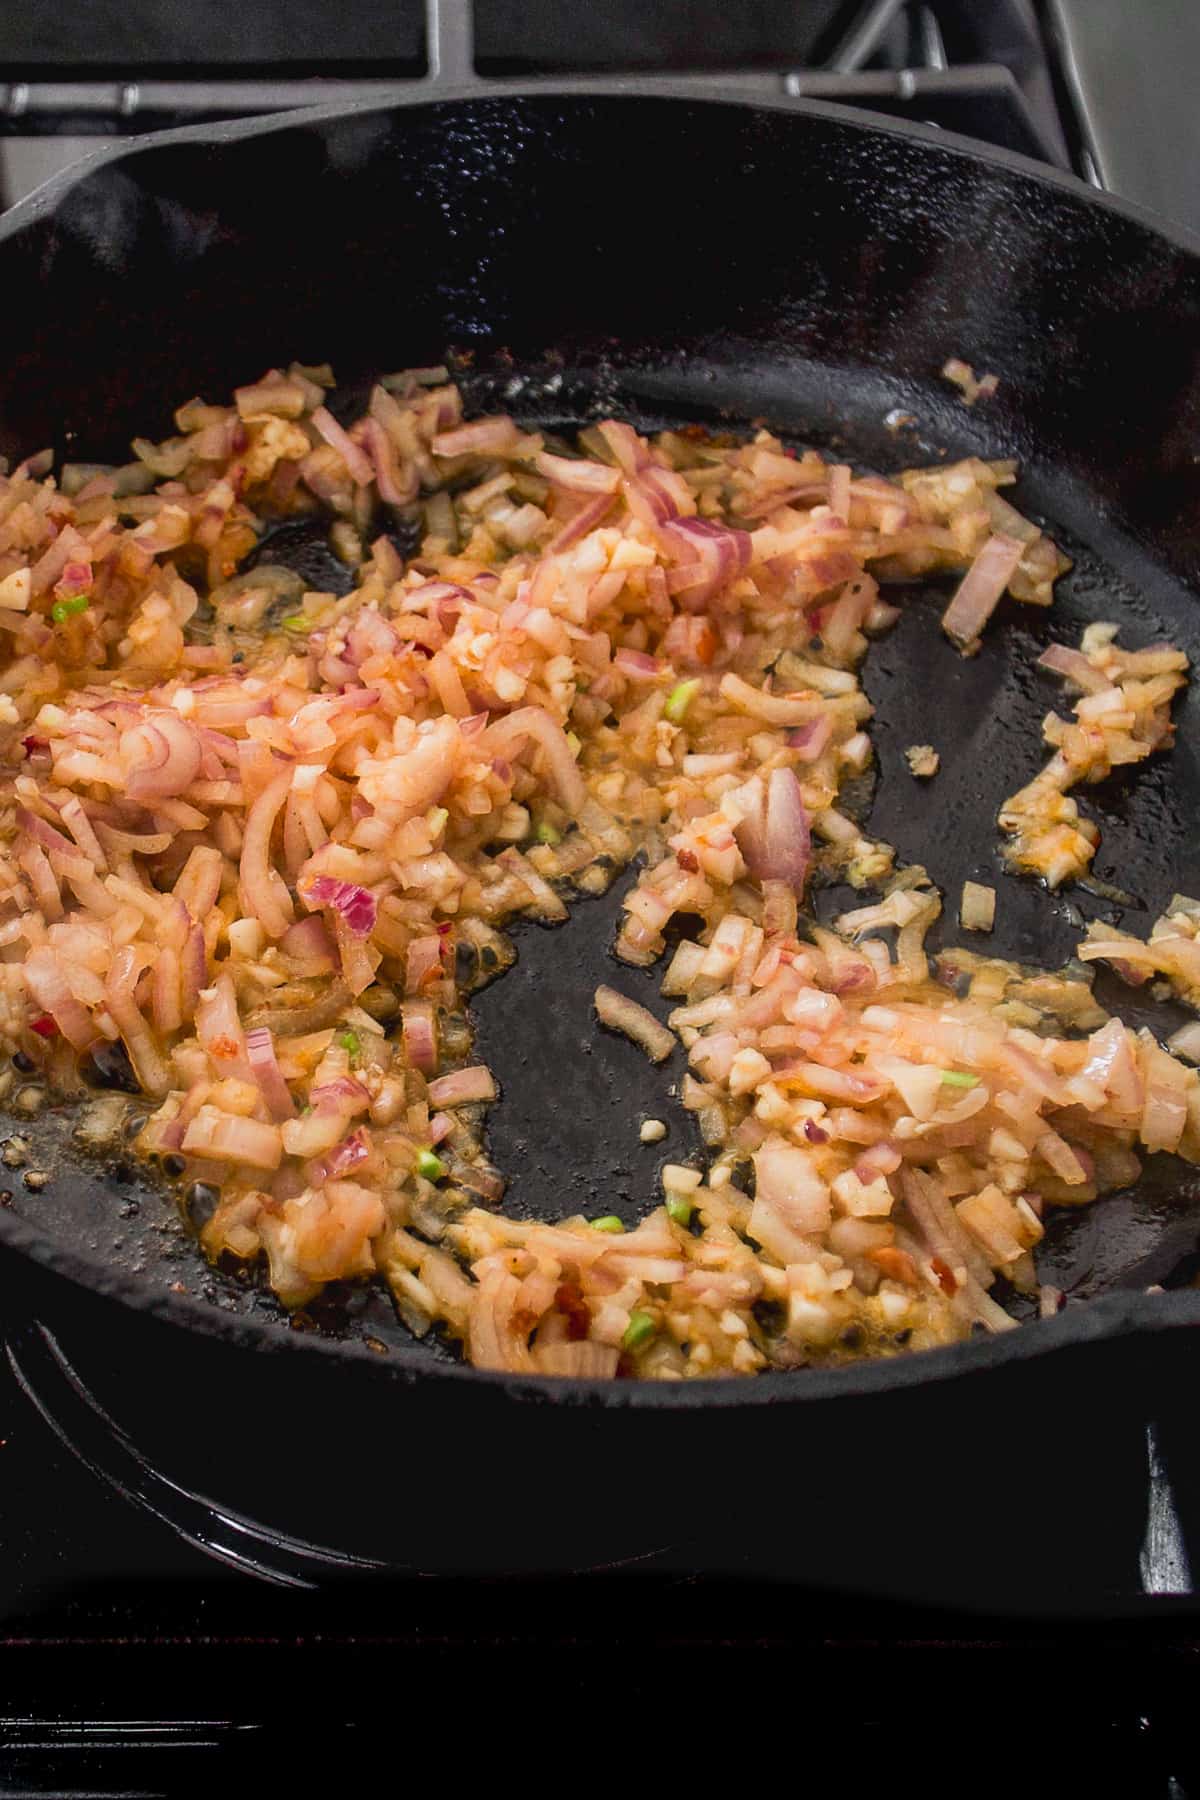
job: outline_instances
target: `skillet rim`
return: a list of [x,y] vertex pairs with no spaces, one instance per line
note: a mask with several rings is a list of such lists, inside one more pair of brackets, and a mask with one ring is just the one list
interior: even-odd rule
[[560,98],[643,99],[815,117],[840,127],[945,149],[952,153],[1061,190],[1086,203],[1116,213],[1200,261],[1200,232],[1142,205],[1092,185],[1081,177],[1004,146],[995,146],[940,127],[849,104],[787,94],[749,98],[740,92],[692,91],[664,78],[578,78],[572,79],[514,80],[441,84],[419,81],[398,84],[395,97],[351,102],[332,101],[272,113],[133,134],[87,154],[39,185],[0,215],[0,244],[47,214],[74,185],[104,166],[147,151],[190,143],[220,145],[263,136],[302,125],[452,104],[485,104],[493,100],[552,100]]
[[[781,1371],[748,1381],[706,1378],[674,1383],[513,1376],[456,1362],[383,1360],[362,1343],[290,1331],[274,1320],[231,1315],[194,1297],[161,1290],[42,1232],[22,1216],[0,1208],[0,1243],[60,1277],[133,1313],[147,1313],[174,1327],[267,1355],[295,1351],[365,1366],[406,1387],[435,1380],[463,1383],[528,1404],[569,1404],[610,1409],[664,1408],[673,1412],[818,1402],[939,1386],[987,1370],[1001,1370],[1117,1340],[1154,1340],[1179,1328],[1200,1325],[1200,1291],[1188,1289],[1153,1295],[1127,1288],[1002,1334],[974,1337],[937,1349],[847,1363],[838,1367]],[[694,92],[661,78],[581,79],[399,85],[395,97],[348,104],[336,102],[131,136],[94,151],[40,185],[0,217],[0,246],[49,217],[69,190],[105,166],[179,144],[224,146],[303,126],[432,107],[583,98],[662,101],[814,118],[848,131],[928,146],[1071,195],[1076,201],[1114,213],[1200,263],[1200,234],[1029,156],[925,124],[828,101],[786,94],[749,98],[737,92]]]

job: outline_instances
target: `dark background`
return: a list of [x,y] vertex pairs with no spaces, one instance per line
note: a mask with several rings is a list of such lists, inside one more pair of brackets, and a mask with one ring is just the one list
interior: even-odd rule
[[[33,76],[68,63],[94,71],[141,72],[182,64],[249,75],[271,69],[325,73],[410,71],[424,56],[424,9],[419,0],[331,6],[324,0],[288,0],[288,4],[266,5],[240,0],[135,0],[90,0],[71,8],[43,2],[0,9],[0,60],[6,73]],[[626,0],[476,0],[476,41],[480,65],[493,70],[647,68],[701,69],[720,65],[772,67],[812,56],[835,17],[854,10],[837,0]]]

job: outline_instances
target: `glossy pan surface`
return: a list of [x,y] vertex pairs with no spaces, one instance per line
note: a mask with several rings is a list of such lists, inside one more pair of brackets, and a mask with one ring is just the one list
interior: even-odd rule
[[[147,138],[39,191],[0,223],[7,360],[0,391],[0,450],[23,455],[47,442],[79,460],[120,455],[132,434],[164,435],[174,406],[196,391],[214,400],[275,362],[331,360],[347,402],[374,371],[452,358],[470,407],[497,406],[559,428],[617,411],[648,428],[683,419],[741,428],[755,421],[881,470],[966,452],[1021,459],[1017,504],[1047,522],[1077,561],[1050,616],[1005,603],[978,658],[963,662],[938,632],[939,596],[919,594],[865,664],[880,771],[871,828],[928,869],[949,898],[942,936],[955,941],[955,894],[968,875],[999,886],[996,952],[1055,967],[1069,955],[1083,915],[1121,920],[1122,909],[1083,893],[1056,898],[999,870],[994,813],[1040,763],[1039,721],[1058,694],[1032,667],[1048,638],[1073,640],[1087,618],[1117,618],[1132,643],[1164,636],[1200,655],[1200,254],[1184,237],[1017,158],[811,103],[732,104],[680,99],[646,82],[607,92],[582,82],[565,91],[509,91],[352,113],[325,110]],[[590,994],[614,969],[608,954],[619,887],[556,931],[519,928],[519,965],[476,1002],[481,1049],[503,1084],[491,1127],[492,1156],[511,1178],[508,1204],[554,1218],[598,1202],[631,1218],[653,1201],[657,1163],[695,1148],[669,1087],[683,1061],[653,1072],[633,1047],[594,1030]],[[127,1162],[79,1163],[42,1123],[32,1129],[56,1178],[37,1195],[6,1179],[0,1239],[79,1282],[205,1335],[383,1366],[403,1380],[532,1395],[531,1384],[465,1370],[437,1346],[414,1344],[380,1295],[353,1295],[298,1333],[256,1287],[207,1270],[171,1207]],[[536,1398],[687,1410],[878,1394],[1200,1321],[1200,1294],[1144,1297],[1147,1284],[1185,1278],[1200,1240],[1200,1182],[1179,1164],[1152,1165],[1137,1190],[1055,1220],[1042,1267],[1081,1304],[1029,1329],[923,1356],[723,1385],[541,1383]],[[1143,932],[1173,891],[1200,892],[1200,719],[1189,695],[1172,753],[1087,794],[1105,835],[1095,872],[1136,897],[1124,923]],[[952,353],[1002,376],[997,397],[969,411],[937,374]],[[937,782],[918,786],[904,770],[904,746],[932,740],[944,759]],[[1130,1020],[1165,1022],[1116,985],[1101,994]],[[641,1147],[635,1124],[651,1112],[671,1123],[664,1146]],[[623,970],[626,989],[656,1005],[656,976]]]

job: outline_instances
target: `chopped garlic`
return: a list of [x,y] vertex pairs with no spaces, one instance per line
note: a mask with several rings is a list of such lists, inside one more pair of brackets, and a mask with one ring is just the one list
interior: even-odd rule
[[761,1053],[752,1048],[744,1048],[733,1057],[728,1076],[730,1091],[735,1097],[751,1091],[771,1074],[771,1064]]
[[904,752],[911,774],[917,779],[929,779],[937,773],[940,765],[940,756],[930,744],[910,745]]
[[964,882],[960,910],[960,924],[965,931],[990,932],[994,926],[996,903],[996,894],[994,888],[969,881]]
[[890,1326],[899,1325],[908,1314],[910,1302],[908,1296],[895,1288],[890,1288],[881,1285],[878,1296],[879,1305],[885,1321]]
[[994,373],[985,373],[977,378],[973,366],[958,358],[949,358],[941,370],[942,377],[959,388],[964,401],[969,407],[981,398],[988,398],[996,392],[999,386],[999,379]]
[[661,1141],[667,1134],[667,1125],[661,1120],[652,1118],[644,1121],[640,1129],[640,1141],[644,1143],[653,1143]]
[[702,1176],[700,1172],[687,1166],[668,1164],[662,1169],[662,1181],[664,1189],[669,1192],[688,1193],[701,1186]]

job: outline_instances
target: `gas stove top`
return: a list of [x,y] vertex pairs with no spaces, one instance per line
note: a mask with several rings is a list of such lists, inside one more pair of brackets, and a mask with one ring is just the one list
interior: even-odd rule
[[[425,1491],[363,1449],[351,1462],[324,1438],[296,1449],[295,1482],[319,1485],[327,1447],[338,1483],[390,1480],[397,1540],[413,1548],[405,1571],[260,1516],[240,1471],[246,1428],[257,1429],[256,1395],[216,1391],[203,1402],[187,1337],[165,1326],[145,1393],[110,1378],[120,1359],[120,1310],[31,1273],[5,1251],[0,1271],[7,1323],[0,1366],[0,1647],[6,1694],[0,1728],[0,1791],[18,1793],[172,1793],[181,1767],[199,1788],[224,1757],[244,1781],[277,1767],[307,1706],[364,1746],[390,1690],[431,1721],[449,1717],[447,1689],[472,1691],[475,1727],[504,1729],[535,1683],[543,1702],[597,1693],[619,1678],[622,1707],[662,1700],[665,1671],[690,1694],[732,1674],[731,1660],[754,1650],[755,1711],[777,1717],[803,1693],[805,1709],[883,1755],[937,1697],[938,1718],[986,1722],[999,1694],[1034,1709],[1069,1691],[1070,1731],[1045,1749],[1081,1780],[1101,1744],[1106,1791],[1187,1799],[1191,1786],[1190,1688],[1200,1647],[1187,1564],[1200,1520],[1200,1464],[1188,1405],[1148,1424],[1114,1394],[1102,1397],[1110,1421],[1058,1416],[1051,1435],[996,1442],[989,1422],[948,1449],[938,1497],[894,1477],[877,1488],[832,1477],[816,1498],[801,1446],[782,1447],[769,1468],[748,1470],[743,1502],[700,1526],[686,1495],[650,1493],[629,1470],[629,1514],[643,1523],[606,1546],[581,1541],[575,1572],[457,1575],[445,1554],[425,1567]],[[199,1468],[152,1416],[174,1396],[194,1425]],[[1027,1716],[1020,1730],[1030,1756],[1045,1720]],[[505,1505],[500,1490],[482,1482],[481,1514]]]
[[[458,1575],[323,1536],[316,1506],[283,1518],[248,1487],[233,1451],[197,1470],[106,1374],[122,1329],[119,1311],[42,1283],[8,1253],[0,1255],[0,1647],[6,1679],[0,1734],[0,1792],[172,1792],[182,1758],[207,1781],[223,1755],[249,1780],[295,1749],[294,1722],[310,1704],[363,1737],[402,1691],[414,1718],[446,1719],[445,1689],[470,1687],[475,1729],[508,1728],[530,1694],[661,1702],[665,1688],[696,1694],[729,1659],[755,1649],[755,1718],[791,1717],[797,1705],[864,1738],[871,1753],[912,1735],[913,1720],[980,1720],[974,1755],[997,1734],[1033,1743],[1035,1715],[1071,1665],[1072,1712],[1064,1763],[1079,1777],[1102,1745],[1107,1792],[1185,1797],[1192,1792],[1188,1688],[1200,1648],[1190,1565],[1200,1554],[1200,1456],[1188,1407],[1115,1408],[1102,1436],[1061,1419],[1053,1443],[947,1445],[944,1511],[887,1491],[885,1523],[875,1491],[829,1489],[819,1558],[798,1542],[786,1480],[804,1478],[795,1446],[783,1472],[750,1472],[742,1509],[700,1527],[677,1496],[632,1495],[645,1525],[557,1558],[558,1574]],[[557,0],[554,9],[502,0],[343,7],[333,39],[327,6],[96,4],[71,14],[32,2],[0,11],[0,196],[6,204],[97,143],[147,129],[307,104],[576,75],[670,76],[684,92],[814,96],[916,119],[1025,153],[1197,225],[1195,111],[1180,84],[1200,63],[1200,11],[1163,0],[1151,18],[1114,0],[827,0],[731,7]],[[174,1388],[186,1408],[198,1404],[183,1350]],[[418,1505],[401,1482],[396,1507]]]
[[1200,229],[1200,200],[1192,174],[1200,154],[1200,121],[1189,91],[1200,57],[1200,11],[1188,0],[1156,0],[1152,12],[1113,0],[766,0],[736,8],[695,0],[648,7],[643,0],[556,0],[553,8],[511,0],[368,0],[340,9],[335,30],[318,0],[251,6],[220,0],[187,10],[172,0],[87,5],[68,14],[44,0],[0,11],[0,196],[7,205],[98,143],[163,127],[332,101],[378,101],[399,93],[485,86],[497,80],[556,81],[579,75],[670,77],[682,90],[756,98],[797,94],[922,121],[1066,168],[1169,217]]

